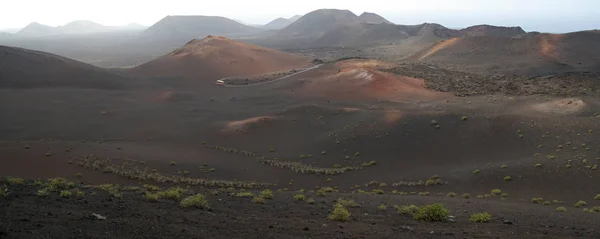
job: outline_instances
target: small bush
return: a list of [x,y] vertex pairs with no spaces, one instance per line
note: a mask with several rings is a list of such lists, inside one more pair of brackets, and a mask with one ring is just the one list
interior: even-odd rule
[[261,197],[265,199],[272,199],[274,197],[274,193],[270,190],[269,189],[265,189],[265,190],[259,192],[259,197]]
[[588,204],[584,201],[581,200],[577,202],[573,205],[578,208],[584,206],[585,206]]
[[75,190],[75,193],[76,197],[80,197],[80,198],[85,196],[85,192],[79,190]]
[[37,191],[36,195],[40,197],[47,197],[49,194],[49,190],[46,188],[42,189],[41,189]]
[[597,194],[594,198],[594,200],[600,200],[600,194]]
[[334,210],[332,212],[328,217],[329,220],[336,221],[344,222],[348,221],[351,214],[350,213],[343,205],[338,203],[334,206]]
[[544,200],[544,199],[540,197],[536,198],[532,198],[531,201],[533,203],[540,204],[545,201]]
[[556,211],[561,212],[566,212],[566,208],[564,206],[560,206],[556,208]]
[[157,193],[159,197],[159,198],[163,199],[178,200],[182,197],[185,192],[185,189],[179,187],[175,187],[164,191],[160,191]]
[[374,194],[384,194],[384,190],[380,189],[373,189],[372,192]]
[[467,116],[463,116],[462,115],[461,120],[466,121],[468,119]]
[[468,199],[471,197],[469,193],[464,193],[462,196],[463,198]]
[[485,197],[482,195],[477,195],[478,200],[479,199],[483,199]]
[[339,198],[337,201],[338,204],[340,204],[345,207],[353,207],[357,206],[357,205],[354,200],[350,199],[347,199]]
[[479,174],[480,172],[480,170],[476,169],[477,170],[473,170],[473,174]]
[[75,176],[79,178],[82,178],[83,177],[81,173],[76,173],[76,175]]
[[143,187],[147,189],[149,191],[157,191],[161,189],[157,186],[146,184],[144,184]]
[[64,190],[60,192],[60,196],[64,198],[68,198],[72,196],[72,192],[68,190]]
[[542,167],[542,164],[535,164],[535,167]]
[[327,181],[328,182],[332,182],[332,179],[331,178],[327,178],[326,182]]
[[383,204],[381,206],[380,204],[377,208],[378,210],[383,211],[387,210],[387,206]]
[[254,197],[252,200],[253,203],[262,204],[266,203],[265,202],[265,198],[258,196],[259,197]]
[[2,189],[1,187],[0,190],[0,197],[6,197],[10,194],[9,193],[8,189],[6,185],[3,185]]
[[158,194],[159,193],[155,193],[147,192],[145,193],[145,197],[147,200],[154,201],[158,201],[160,198]]
[[504,181],[511,181],[512,180],[511,176],[505,176],[504,179]]
[[430,196],[430,193],[428,192],[419,192],[418,195],[421,196]]
[[491,221],[492,215],[488,213],[475,213],[477,214],[473,214],[469,220],[470,222],[483,223],[487,223]]
[[208,208],[208,202],[205,196],[201,194],[197,194],[195,195],[186,197],[180,202],[180,206],[185,207],[207,208]]
[[403,214],[411,214],[411,215],[418,211],[419,209],[420,208],[415,205],[403,206],[399,206],[395,205],[394,207],[397,211],[398,213]]
[[442,221],[446,220],[449,216],[450,213],[448,209],[445,208],[442,204],[436,203],[435,204],[424,206],[420,208],[419,209],[416,213],[414,213],[413,217],[415,220],[426,221]]
[[450,192],[445,196],[451,198],[452,198],[456,196],[456,193],[452,192]]
[[175,161],[171,161],[170,160],[169,165],[174,166],[176,165],[176,162]]
[[294,200],[295,199],[299,201],[303,201],[305,199],[305,195],[303,194],[298,194],[294,196]]
[[254,197],[254,194],[251,192],[240,192],[236,194],[235,195],[235,196],[240,197]]
[[501,190],[499,189],[492,189],[491,192],[492,195],[496,195],[496,196],[501,194]]
[[501,167],[502,169],[506,169],[507,167],[507,165],[502,165]]
[[506,193],[502,193],[501,196],[503,198],[507,198],[508,196],[508,194]]
[[307,202],[309,204],[314,204],[315,202],[316,201],[312,198],[309,198],[304,201]]
[[541,204],[546,205],[551,205],[551,202],[549,201],[545,201]]
[[25,179],[19,178],[7,178],[6,182],[7,181],[10,185],[23,185],[25,181],[23,180]]

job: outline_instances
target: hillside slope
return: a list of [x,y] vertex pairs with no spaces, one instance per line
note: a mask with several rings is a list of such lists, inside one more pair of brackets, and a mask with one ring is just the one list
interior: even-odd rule
[[511,74],[540,75],[576,71],[600,71],[600,48],[597,44],[600,40],[600,31],[584,31],[564,34],[530,34],[512,38],[488,36],[455,38],[438,42],[410,57],[409,60],[430,63],[452,68],[487,74]]
[[198,83],[206,83],[213,84],[214,80],[225,77],[243,75],[258,74],[304,67],[310,64],[309,60],[302,57],[279,51],[245,43],[234,41],[224,37],[216,36],[209,36],[201,40],[192,40],[182,47],[170,53],[159,58],[129,70],[132,74],[148,76],[182,77],[188,79],[192,79]]
[[0,46],[0,87],[7,88],[57,87],[80,88],[107,89],[117,89],[127,87],[128,83],[127,78],[87,64],[49,53],[5,46]]

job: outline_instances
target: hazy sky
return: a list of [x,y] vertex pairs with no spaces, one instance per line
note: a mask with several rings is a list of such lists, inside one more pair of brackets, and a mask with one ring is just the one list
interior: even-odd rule
[[600,28],[600,0],[305,0],[297,1],[275,0],[170,0],[166,1],[128,0],[1,0],[0,6],[3,10],[0,16],[0,29],[21,28],[33,21],[53,26],[61,25],[74,20],[89,20],[106,25],[124,25],[134,22],[149,26],[167,15],[217,15],[241,20],[248,23],[263,24],[277,17],[290,17],[296,14],[304,14],[316,9],[325,8],[347,9],[359,14],[365,11],[378,13],[396,24],[417,24],[425,22],[435,22],[450,27],[464,27],[477,24],[487,24],[513,26],[518,25],[529,31],[561,32]]

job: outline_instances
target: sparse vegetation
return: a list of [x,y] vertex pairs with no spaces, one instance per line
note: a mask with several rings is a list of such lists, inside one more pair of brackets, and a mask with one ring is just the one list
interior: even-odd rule
[[600,194],[597,194],[594,198],[594,200],[600,200]]
[[354,200],[350,199],[337,198],[337,203],[343,205],[345,207],[356,207],[357,205]]
[[566,208],[564,206],[560,206],[556,208],[556,211],[561,212],[566,212]]
[[492,189],[491,192],[491,194],[496,196],[501,194],[501,190],[499,189]]
[[412,205],[404,206],[399,206],[395,205],[394,207],[397,211],[398,213],[403,214],[408,214],[412,215],[413,214],[419,210],[419,207],[415,206],[417,205]]
[[430,193],[428,192],[419,192],[418,195],[421,196],[430,196]]
[[24,179],[20,178],[14,178],[10,177],[12,178],[7,178],[6,180],[8,184],[13,185],[23,185],[25,183]]
[[387,206],[384,204],[380,205],[376,208],[381,211],[386,211],[387,210]]
[[442,204],[436,203],[434,204],[420,207],[418,211],[413,214],[413,218],[416,220],[425,221],[443,221],[447,220],[450,214],[449,210],[445,208]]
[[208,208],[208,202],[205,196],[201,194],[197,194],[195,195],[186,197],[180,202],[180,206],[187,208],[188,207],[204,208]]
[[469,220],[470,222],[483,223],[487,223],[491,221],[492,215],[488,213],[474,213]]
[[334,209],[330,215],[328,217],[329,220],[336,221],[344,222],[348,221],[351,214],[350,213],[342,204],[338,203],[336,205],[335,203]]
[[264,204],[266,200],[265,199],[265,198],[258,196],[254,197],[253,196],[252,202],[255,203],[260,204]]
[[385,193],[384,190],[380,189],[373,189],[372,192],[374,194],[384,194]]
[[64,198],[68,198],[72,196],[72,192],[68,190],[64,190],[60,192],[60,196]]
[[176,165],[176,162],[175,161],[171,161],[170,160],[169,165],[174,166]]
[[301,201],[305,200],[305,195],[303,194],[297,194],[294,196],[294,200],[295,199],[299,201]]
[[239,192],[236,194],[235,195],[235,196],[240,197],[254,197],[254,194],[252,192],[248,192],[244,191],[243,192]]
[[40,197],[47,197],[49,194],[49,192],[47,188],[43,188],[45,189],[41,189],[37,191],[36,195]]
[[314,204],[315,202],[316,201],[312,198],[309,198],[304,201],[307,202],[309,204]]
[[4,186],[0,188],[0,197],[7,197],[9,195],[9,191],[6,185],[2,185]]
[[577,202],[573,205],[578,208],[584,206],[585,206],[588,204],[584,201],[581,200]]
[[456,195],[456,193],[452,192],[448,192],[450,193],[447,193],[446,197],[451,198],[455,197]]
[[511,176],[505,176],[504,179],[504,181],[511,181],[512,180]]
[[473,169],[473,174],[479,174],[480,170],[476,169],[474,171]]
[[463,198],[468,199],[471,197],[469,193],[464,193],[462,196]]
[[265,199],[271,199],[275,196],[274,195],[273,191],[269,190],[270,189],[266,189],[264,190],[259,192],[259,197],[261,197]]
[[163,191],[160,191],[157,193],[159,198],[163,199],[178,200],[182,197],[185,192],[185,189],[178,187],[174,187]]
[[532,198],[531,201],[533,203],[540,204],[544,202],[544,199],[540,197],[536,197],[538,198]]

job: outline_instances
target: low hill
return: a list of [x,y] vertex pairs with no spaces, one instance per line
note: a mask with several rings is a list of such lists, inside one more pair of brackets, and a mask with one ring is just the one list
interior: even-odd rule
[[23,88],[46,87],[88,88],[97,89],[117,89],[124,88],[128,85],[127,78],[87,64],[49,53],[5,46],[0,46],[0,87],[5,88]]
[[71,22],[70,22],[63,26],[56,27],[56,31],[62,34],[85,34],[103,32],[110,31],[110,27],[105,26],[91,21],[83,20],[79,20]]
[[321,36],[327,32],[345,24],[360,22],[359,18],[355,14],[348,10],[328,9],[320,9],[307,14],[288,26],[280,30],[279,35],[286,36]]
[[385,23],[392,24],[394,24],[381,16],[377,14],[368,12],[363,12],[359,17],[360,21],[367,23],[376,24]]
[[245,43],[234,41],[224,37],[218,36],[209,36],[201,40],[192,40],[182,47],[168,54],[149,62],[133,68],[129,70],[131,74],[156,77],[182,77],[188,79],[192,79],[199,83],[207,83],[212,84],[219,78],[242,75],[260,74],[277,71],[301,68],[310,65],[309,60],[302,57],[279,51]]
[[296,21],[302,17],[302,15],[295,15],[292,17],[288,19],[292,22],[295,22]]
[[53,27],[45,25],[35,22],[33,22],[28,25],[16,33],[16,35],[24,37],[32,37],[49,36],[59,34],[59,32]]
[[527,33],[520,27],[505,27],[486,25],[478,25],[474,26],[459,30],[460,33],[465,36],[490,36],[509,37],[513,37],[521,35]]
[[529,34],[512,38],[491,36],[469,37],[459,37],[437,42],[409,58],[410,60],[440,65],[446,67],[486,74],[511,74],[540,75],[576,71],[600,71],[600,59],[596,56],[600,55],[600,48],[597,44],[600,40],[600,31],[584,31],[564,34]]
[[280,17],[280,18],[275,19],[272,21],[263,26],[264,29],[274,30],[281,29],[291,24],[292,22],[291,20],[283,18]]
[[202,38],[206,37],[208,35],[241,36],[260,32],[260,29],[242,24],[233,20],[224,17],[212,16],[168,16],[146,29],[141,35],[140,40],[145,41],[165,41],[174,43],[180,45],[193,39]]

